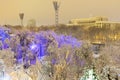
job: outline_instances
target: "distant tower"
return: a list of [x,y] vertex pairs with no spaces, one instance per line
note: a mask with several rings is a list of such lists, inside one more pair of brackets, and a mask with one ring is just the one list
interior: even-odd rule
[[59,20],[59,12],[60,2],[58,0],[54,0],[53,3],[53,4],[55,11],[55,22],[56,26],[58,26]]
[[19,13],[19,15],[21,22],[21,26],[23,26],[23,23],[24,13]]

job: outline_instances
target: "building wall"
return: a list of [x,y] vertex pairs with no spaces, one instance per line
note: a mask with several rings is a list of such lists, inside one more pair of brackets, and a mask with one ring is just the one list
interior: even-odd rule
[[108,27],[112,29],[116,28],[114,27],[116,26],[120,26],[120,22],[116,22],[108,21],[108,18],[104,17],[91,17],[93,18],[88,18],[78,19],[74,19],[70,20],[68,24],[66,25],[69,26],[92,26],[101,27],[101,29],[104,25],[104,27]]
[[97,21],[108,21],[108,18],[104,17],[94,17],[90,18],[80,19],[73,19],[69,21],[69,25],[75,25],[88,26],[94,26]]

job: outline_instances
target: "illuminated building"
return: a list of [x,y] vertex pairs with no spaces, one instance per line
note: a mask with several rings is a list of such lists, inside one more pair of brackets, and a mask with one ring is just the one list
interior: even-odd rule
[[73,19],[68,22],[70,23],[66,25],[70,26],[94,26],[96,22],[103,21],[108,21],[108,18],[104,17],[92,17],[90,18],[77,19]]
[[[87,31],[91,30],[90,31],[89,34],[87,34],[85,35],[89,35],[93,42],[94,41],[103,41],[103,42],[107,40],[112,41],[120,40],[120,35],[119,37],[120,33],[120,22],[117,22],[109,21],[107,17],[93,17],[89,18],[77,19],[73,19],[68,22],[70,23],[66,25],[69,26],[76,26],[80,27],[78,26],[82,27]],[[91,32],[92,34],[91,36],[90,34]]]
[[116,28],[114,27],[116,26],[120,26],[120,22],[115,22],[109,21],[107,17],[93,17],[89,18],[77,19],[74,19],[70,20],[68,24],[66,25],[69,26],[83,26],[88,27],[86,26],[93,27],[94,26],[102,28],[103,26],[108,27],[112,29]]

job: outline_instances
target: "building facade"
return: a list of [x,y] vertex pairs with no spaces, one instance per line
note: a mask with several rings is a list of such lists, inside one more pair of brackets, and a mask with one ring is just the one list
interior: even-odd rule
[[68,22],[70,23],[66,25],[70,26],[94,26],[96,22],[101,21],[108,21],[108,18],[104,17],[92,17],[90,18],[77,19],[73,19]]
[[120,26],[120,22],[115,22],[109,21],[107,17],[92,17],[90,18],[76,19],[74,19],[70,20],[68,24],[66,25],[69,26],[83,26],[88,27],[86,26],[93,27],[94,26],[102,28],[103,27],[108,27],[112,29],[113,29],[117,26]]

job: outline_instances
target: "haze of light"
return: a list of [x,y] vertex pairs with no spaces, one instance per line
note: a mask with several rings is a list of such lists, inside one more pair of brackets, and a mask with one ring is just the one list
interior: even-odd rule
[[[43,25],[54,24],[54,9],[52,4],[52,0],[0,0],[0,24],[8,24],[15,25],[20,24],[19,13],[22,12],[25,14],[24,20],[24,24],[27,24],[27,21],[30,19],[35,19],[37,21],[37,25]],[[90,16],[104,16],[108,17],[112,20],[116,21],[120,21],[120,13],[119,9],[120,5],[120,0],[61,0],[61,5],[59,15],[60,13],[60,23],[67,23],[70,19],[75,18],[86,18]]]

